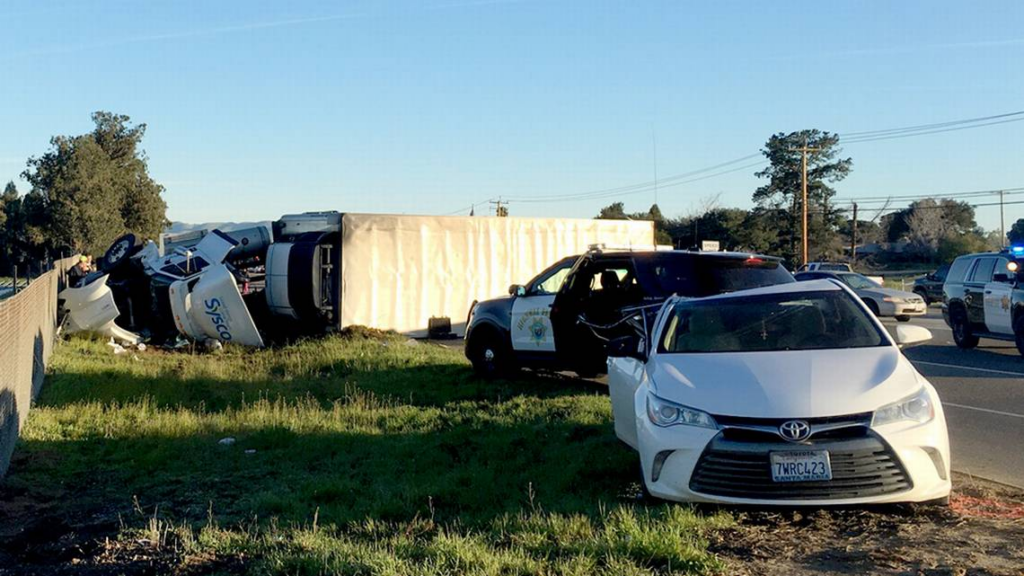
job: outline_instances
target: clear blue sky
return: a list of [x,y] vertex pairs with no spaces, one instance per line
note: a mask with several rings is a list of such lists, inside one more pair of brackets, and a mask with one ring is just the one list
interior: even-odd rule
[[[90,129],[89,113],[103,108],[149,124],[145,145],[153,176],[165,186],[170,218],[189,222],[270,219],[288,212],[315,210],[442,214],[491,197],[574,193],[652,180],[654,169],[652,131],[657,137],[658,174],[664,178],[755,152],[773,132],[817,128],[844,133],[962,119],[1024,109],[1024,2],[821,2],[614,2],[443,0],[322,2],[155,0],[5,0],[0,6],[0,180],[17,179],[27,157],[45,152],[50,135],[81,133]],[[840,197],[950,192],[1024,186],[1024,126],[1023,122],[921,137],[845,146],[854,163],[853,175],[838,185]],[[661,188],[657,200],[667,215],[691,210],[701,198],[720,193],[722,204],[747,207],[757,182],[752,169],[682,186]],[[511,204],[512,215],[592,217],[608,199],[579,202]],[[652,192],[623,197],[629,210],[644,210],[655,200]],[[998,209],[981,208],[978,221],[988,229],[998,228]],[[1008,206],[1007,221],[1024,216],[1024,205]]]

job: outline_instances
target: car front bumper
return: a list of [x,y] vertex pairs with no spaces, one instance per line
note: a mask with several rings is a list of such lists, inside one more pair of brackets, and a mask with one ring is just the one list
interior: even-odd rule
[[924,302],[906,303],[879,302],[879,315],[884,317],[907,316],[921,316],[927,314],[927,306]]
[[[934,419],[924,424],[898,423],[872,429],[862,429],[863,438],[789,443],[782,440],[752,442],[727,440],[724,431],[686,426],[663,428],[653,425],[643,412],[637,412],[638,444],[645,484],[650,494],[667,500],[730,504],[804,506],[874,504],[931,501],[949,496],[950,486],[948,435],[940,406]],[[786,450],[828,450],[833,461],[833,481],[809,483],[774,483],[771,479],[768,452]],[[740,462],[732,473],[722,468],[710,471],[707,462],[729,462],[720,456],[723,450],[744,450],[747,460]]]

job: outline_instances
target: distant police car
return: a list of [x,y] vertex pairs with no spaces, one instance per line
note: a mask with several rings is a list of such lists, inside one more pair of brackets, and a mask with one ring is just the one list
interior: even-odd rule
[[965,255],[956,259],[951,266],[943,287],[943,316],[953,333],[954,340],[958,347],[968,349],[977,346],[980,337],[1014,341],[1019,351],[1024,355],[1024,274],[1020,268],[1024,260],[1024,246],[1014,246],[1002,252]]
[[514,284],[509,290],[511,296],[477,303],[471,309],[466,332],[466,354],[479,374],[490,377],[522,367],[573,371],[586,376],[606,372],[605,341],[633,330],[626,323],[641,310],[661,303],[669,296],[699,297],[795,281],[778,259],[746,253],[702,252],[667,250],[621,250],[594,248],[584,255],[565,258],[545,270],[524,286]]

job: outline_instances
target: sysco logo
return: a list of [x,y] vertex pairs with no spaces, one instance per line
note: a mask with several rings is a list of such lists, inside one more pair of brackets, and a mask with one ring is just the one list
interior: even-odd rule
[[230,341],[232,336],[228,328],[226,320],[220,312],[221,302],[217,297],[212,299],[205,300],[204,303],[206,309],[205,313],[210,317],[220,338],[225,341]]

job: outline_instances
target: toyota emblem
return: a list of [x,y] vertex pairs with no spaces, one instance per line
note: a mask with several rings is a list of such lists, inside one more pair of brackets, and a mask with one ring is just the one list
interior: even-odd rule
[[785,422],[779,426],[779,433],[785,440],[793,442],[800,442],[808,438],[811,433],[810,425],[806,421],[800,420],[791,420]]

